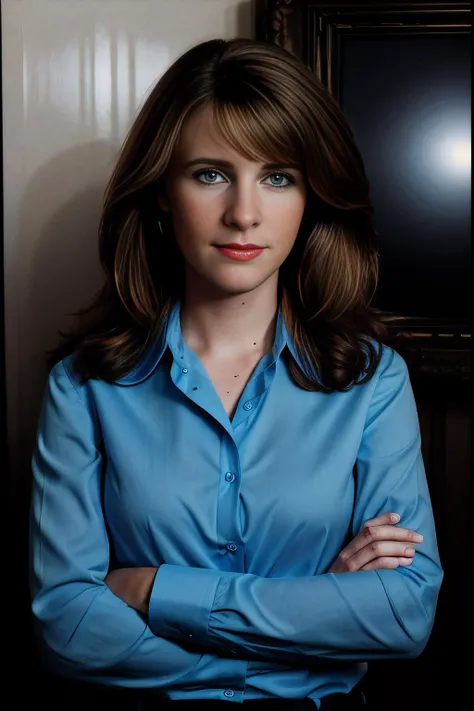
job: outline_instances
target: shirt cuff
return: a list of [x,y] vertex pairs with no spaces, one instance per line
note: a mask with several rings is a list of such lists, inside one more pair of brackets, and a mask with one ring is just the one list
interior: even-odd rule
[[222,577],[222,571],[163,564],[156,574],[149,602],[148,621],[149,626],[154,635],[167,638],[176,639],[193,638],[194,643],[205,643],[208,633],[209,619],[219,582]]

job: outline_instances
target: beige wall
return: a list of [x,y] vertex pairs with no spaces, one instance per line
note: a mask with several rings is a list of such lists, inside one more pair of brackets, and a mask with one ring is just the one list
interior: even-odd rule
[[254,0],[2,0],[4,167],[7,411],[10,462],[14,477],[28,477],[29,460],[45,378],[44,351],[55,344],[57,331],[72,322],[67,315],[82,305],[97,289],[101,280],[96,254],[96,235],[101,196],[123,138],[148,89],[178,55],[197,42],[215,37],[254,36]]

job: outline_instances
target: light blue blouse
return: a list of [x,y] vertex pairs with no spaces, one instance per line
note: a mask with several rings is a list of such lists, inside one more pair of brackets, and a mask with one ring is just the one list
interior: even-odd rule
[[[226,699],[230,702],[269,697],[311,697],[317,705],[326,694],[350,690],[365,672],[367,659],[416,656],[424,649],[431,630],[442,577],[429,494],[421,455],[418,418],[406,366],[400,355],[386,347],[374,377],[365,384],[331,394],[303,391],[291,378],[283,354],[286,348],[297,357],[280,311],[273,348],[258,365],[243,392],[231,422],[198,356],[182,340],[179,304],[175,305],[163,333],[137,367],[114,385],[92,379],[81,385],[72,372],[70,356],[52,369],[45,394],[33,462],[34,478],[31,527],[31,582],[34,614],[45,660],[57,673],[116,686],[153,688],[173,699]],[[424,534],[411,566],[390,570],[334,574],[326,572],[343,547],[361,528],[365,521],[389,510],[401,514],[401,525]],[[110,567],[158,566],[147,619],[116,597],[103,582]]]

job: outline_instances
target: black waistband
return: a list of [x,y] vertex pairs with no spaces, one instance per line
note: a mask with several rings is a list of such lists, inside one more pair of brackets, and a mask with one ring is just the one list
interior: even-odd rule
[[[222,700],[208,700],[166,701],[158,698],[148,697],[140,707],[140,711],[211,711],[225,708],[229,711],[229,702]],[[242,705],[245,711],[314,711],[317,707],[314,701],[308,698],[302,699],[291,699],[276,698],[272,699],[244,700]],[[354,690],[348,694],[337,693],[329,695],[322,700],[321,711],[367,711],[366,701],[362,691]]]

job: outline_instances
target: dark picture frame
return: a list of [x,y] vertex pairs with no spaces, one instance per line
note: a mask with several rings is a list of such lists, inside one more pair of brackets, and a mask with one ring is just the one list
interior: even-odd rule
[[[323,82],[336,99],[340,99],[343,72],[342,49],[346,40],[358,38],[366,39],[410,36],[414,39],[471,36],[472,14],[470,2],[365,2],[349,1],[320,2],[313,0],[257,0],[256,27],[257,38],[279,45],[298,56]],[[397,312],[405,315],[404,322],[396,328],[405,339],[404,354],[409,363],[414,381],[465,386],[470,383],[470,354],[472,338],[472,325],[470,319],[470,279],[464,259],[462,279],[455,273],[446,276],[463,297],[457,299],[460,313],[446,314],[424,313],[422,308],[416,315],[407,314],[402,310]],[[425,305],[431,303],[429,290],[421,288],[418,293]],[[468,241],[466,229],[463,234],[464,246]]]

